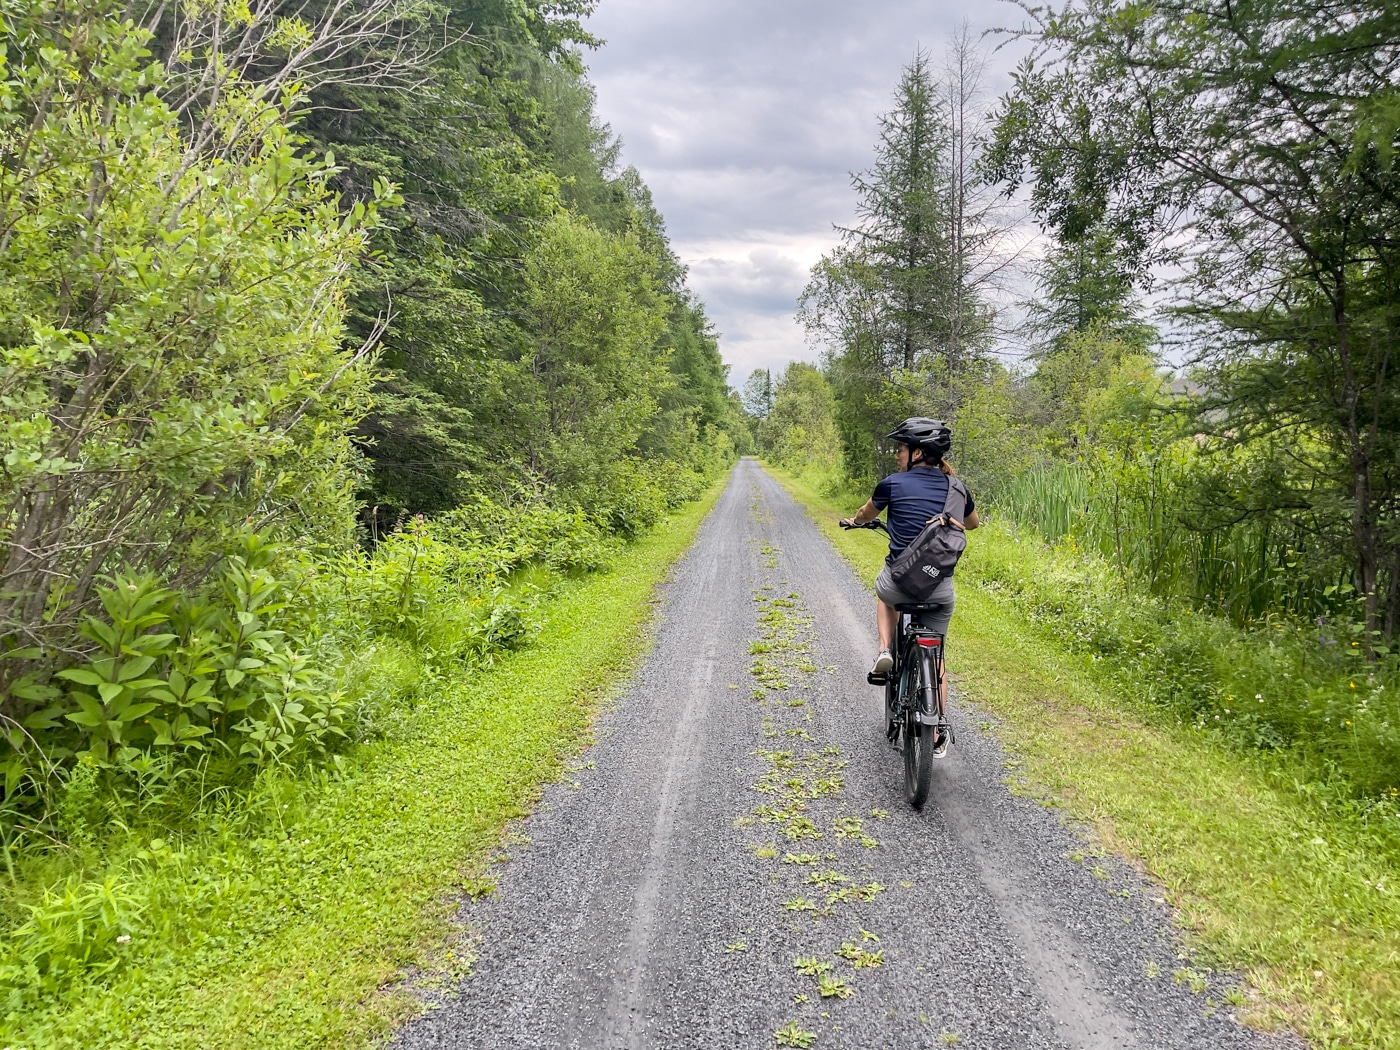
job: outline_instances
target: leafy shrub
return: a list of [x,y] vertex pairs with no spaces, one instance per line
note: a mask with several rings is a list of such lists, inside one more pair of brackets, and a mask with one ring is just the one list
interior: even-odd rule
[[0,947],[0,986],[9,992],[11,1010],[22,1005],[27,998],[61,991],[81,976],[99,976],[116,968],[121,960],[121,947],[132,939],[144,909],[144,902],[115,875],[100,881],[86,881],[74,874],[58,887],[44,890],[39,902],[26,906],[27,919],[9,933],[8,942]]
[[[349,268],[377,221],[373,204],[343,209],[329,186],[334,161],[308,155],[289,127],[287,108],[300,105],[295,89],[271,105],[250,84],[228,83],[220,104],[201,114],[179,112],[163,98],[170,77],[149,58],[150,37],[112,0],[88,0],[74,5],[8,4],[0,24],[0,124],[0,210],[6,235],[0,258],[0,434],[5,434],[4,469],[0,473],[0,638],[18,638],[17,649],[69,647],[78,627],[97,611],[96,582],[117,572],[155,573],[190,586],[250,519],[274,533],[333,546],[348,542],[352,528],[354,459],[348,433],[365,408],[370,375],[363,352],[347,347],[343,295]],[[0,665],[0,690],[24,673],[26,659],[13,654]],[[11,689],[7,713],[27,716],[27,698]],[[379,203],[394,199],[387,185],[374,192]],[[95,722],[115,721],[92,708]]]
[[11,790],[36,763],[53,764],[73,757],[94,768],[141,776],[162,767],[161,751],[175,752],[177,764],[189,764],[193,756],[215,749],[253,767],[290,760],[296,755],[322,755],[344,734],[347,705],[306,653],[296,648],[282,622],[289,598],[288,582],[272,574],[277,549],[250,536],[238,553],[226,558],[215,592],[207,598],[184,595],[161,585],[150,574],[117,574],[97,590],[104,615],[89,615],[80,632],[92,648],[80,662],[58,671],[40,690],[53,702],[24,719],[25,734],[8,734],[7,782]]

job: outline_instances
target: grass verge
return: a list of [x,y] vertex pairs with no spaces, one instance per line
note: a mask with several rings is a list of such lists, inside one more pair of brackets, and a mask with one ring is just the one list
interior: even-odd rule
[[[998,536],[973,536],[962,572],[950,662],[965,695],[998,717],[998,736],[1022,764],[1016,775],[1023,789],[1047,793],[1071,818],[1085,822],[1104,845],[1138,864],[1163,886],[1198,960],[1209,967],[1245,972],[1251,989],[1240,1016],[1259,1027],[1294,1026],[1319,1046],[1400,1049],[1400,864],[1392,833],[1311,798],[1312,784],[1296,781],[1285,759],[1225,746],[1211,734],[1183,725],[1125,693],[1107,666],[1075,654],[993,592],[976,586],[977,542],[999,542]],[[857,570],[872,579],[883,559],[884,546],[867,534],[842,532],[834,522],[854,509],[784,472],[769,468]],[[1207,982],[1201,995],[1215,997],[1224,989]]]
[[343,775],[313,783],[289,779],[263,781],[251,803],[259,819],[229,813],[188,842],[145,841],[123,869],[147,881],[141,896],[159,902],[141,915],[119,969],[76,986],[42,1010],[3,1017],[0,1044],[18,1047],[258,1048],[363,1046],[420,1008],[401,978],[410,971],[443,983],[466,973],[472,950],[449,917],[460,894],[487,892],[508,822],[527,813],[543,783],[559,775],[569,757],[586,743],[598,704],[635,665],[654,590],[723,491],[727,479],[628,548],[612,571],[561,585],[534,645],[502,659],[490,670],[441,681],[392,739],[361,748]]

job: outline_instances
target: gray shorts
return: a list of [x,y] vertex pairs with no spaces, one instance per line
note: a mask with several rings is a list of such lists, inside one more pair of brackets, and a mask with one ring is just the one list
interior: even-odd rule
[[890,570],[888,564],[882,568],[875,581],[875,591],[878,597],[887,604],[893,606],[917,604],[934,605],[938,608],[919,616],[923,627],[946,636],[955,606],[954,582],[952,577],[946,577],[940,581],[931,595],[922,603],[909,596],[895,585],[890,575]]

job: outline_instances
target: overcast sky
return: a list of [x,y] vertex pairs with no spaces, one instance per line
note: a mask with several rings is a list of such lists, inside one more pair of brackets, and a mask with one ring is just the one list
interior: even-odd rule
[[[588,27],[607,44],[587,57],[602,117],[624,141],[624,162],[637,166],[665,217],[674,249],[689,268],[690,285],[703,299],[719,332],[732,383],[738,387],[754,367],[781,368],[788,360],[816,358],[794,318],[795,304],[812,264],[838,241],[832,225],[851,222],[855,200],[848,173],[866,168],[872,159],[879,113],[888,108],[901,68],[922,45],[940,65],[947,42],[966,18],[974,32],[1018,21],[1019,11],[1009,3],[887,0],[603,0]],[[990,56],[987,83],[993,96],[1009,85],[1010,52]]]

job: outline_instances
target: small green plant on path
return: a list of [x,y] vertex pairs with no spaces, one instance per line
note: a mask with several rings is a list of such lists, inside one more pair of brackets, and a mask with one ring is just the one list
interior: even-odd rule
[[[1024,560],[1027,572],[1054,572],[1056,555],[990,528],[972,535],[960,572],[959,607],[949,637],[949,665],[962,699],[974,701],[995,716],[998,739],[1017,757],[1016,782],[1050,796],[1113,852],[1139,861],[1175,908],[1189,949],[1212,969],[1242,970],[1254,990],[1241,1017],[1259,1027],[1295,1026],[1319,1046],[1396,1050],[1400,1045],[1400,837],[1394,807],[1352,802],[1321,782],[1302,779],[1286,756],[1240,750],[1225,739],[1179,722],[1122,685],[1108,662],[1079,656],[1054,630],[1027,617],[995,582],[978,577],[979,557],[1009,566]],[[863,578],[874,579],[885,553],[882,545],[861,534],[843,534],[835,523],[850,507],[779,471],[774,472]]]
[[868,951],[860,945],[847,941],[837,950],[836,954],[845,959],[856,969],[876,968],[884,963],[883,950]]
[[789,1021],[785,1026],[777,1030],[774,1034],[777,1046],[782,1047],[810,1048],[816,1043],[816,1033],[802,1029],[797,1021]]
[[814,957],[800,957],[795,959],[793,965],[797,972],[805,976],[817,977],[832,971],[833,963]]
[[849,982],[830,974],[823,973],[817,976],[818,988],[821,998],[835,998],[843,1000],[849,998],[855,994],[855,990]]

